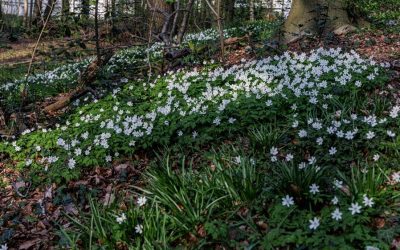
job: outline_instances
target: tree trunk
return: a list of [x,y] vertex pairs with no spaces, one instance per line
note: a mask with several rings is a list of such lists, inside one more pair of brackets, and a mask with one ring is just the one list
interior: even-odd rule
[[[0,20],[3,20],[3,14],[2,5],[2,1],[0,0]],[[1,108],[0,111],[1,113]]]
[[227,23],[234,21],[235,11],[235,0],[225,1],[225,8],[224,6],[225,12],[225,19]]
[[54,8],[54,6],[56,2],[56,0],[48,0],[44,13],[44,17],[45,21],[48,17],[50,17]]
[[174,36],[177,34],[177,28],[178,30],[177,24],[179,16],[180,4],[180,0],[176,0],[175,3],[174,9],[177,11],[175,12],[171,28],[170,30],[169,39],[170,40],[172,41]]
[[183,38],[187,28],[188,20],[189,22],[189,17],[193,7],[195,1],[193,0],[189,0],[186,10],[183,17],[182,22],[179,28],[178,37],[177,39],[179,44],[183,41]]
[[95,20],[95,36],[96,48],[96,52],[97,60],[99,61],[101,60],[100,56],[100,49],[99,32],[98,15],[98,10],[99,0],[96,0],[95,3],[95,12],[94,16]]
[[32,27],[33,13],[34,4],[34,1],[32,0],[30,0],[29,5],[29,28],[31,31]]
[[316,35],[321,34],[327,31],[340,35],[354,30],[355,28],[351,23],[347,13],[345,0],[337,0],[333,1],[327,0],[293,0],[289,15],[284,25],[284,42],[289,43],[297,40],[306,35]]
[[42,5],[42,0],[35,0],[34,8],[34,12],[33,25],[37,26],[39,23],[41,19]]
[[26,28],[28,25],[28,7],[29,9],[28,4],[28,0],[24,0],[24,24]]
[[222,62],[225,63],[225,57],[224,34],[222,22],[221,13],[221,0],[216,0],[214,8],[212,5],[208,0],[205,0],[205,1],[215,16],[217,22],[217,26],[220,39],[221,58]]
[[171,21],[170,20],[169,16],[173,13],[173,6],[172,4],[168,4],[165,0],[149,0],[149,6],[152,16],[153,17],[150,17],[152,20],[153,29],[152,30],[154,33],[159,34],[162,32],[165,22]]
[[255,21],[255,17],[254,13],[255,9],[253,8],[255,8],[254,4],[254,0],[249,0],[249,7],[250,21],[253,21],[251,22]]
[[[110,14],[112,21],[113,25],[114,24],[114,20],[116,16],[116,0],[111,0],[111,16]],[[135,11],[136,3],[134,3],[134,14],[136,14],[136,9]]]
[[64,22],[66,21],[68,16],[69,16],[70,5],[69,0],[62,0],[62,18]]
[[82,19],[87,20],[89,18],[90,8],[90,4],[89,0],[82,0],[81,3],[81,15]]

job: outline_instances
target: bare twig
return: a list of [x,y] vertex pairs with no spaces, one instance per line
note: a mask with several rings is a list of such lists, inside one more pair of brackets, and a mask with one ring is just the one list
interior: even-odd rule
[[[22,108],[25,102],[27,95],[27,89],[28,79],[32,69],[32,67],[36,52],[43,34],[45,30],[51,15],[47,15],[47,16],[35,45],[33,49],[31,59],[29,64],[27,73],[25,79],[24,86],[21,95],[21,101],[18,112],[17,111],[16,117],[17,125],[19,131],[21,129],[23,124],[21,115]],[[51,13],[54,7],[55,3],[55,1],[54,0],[50,8],[50,13]]]

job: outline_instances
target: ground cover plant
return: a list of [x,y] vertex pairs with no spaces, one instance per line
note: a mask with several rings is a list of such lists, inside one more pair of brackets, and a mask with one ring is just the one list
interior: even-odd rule
[[400,170],[399,166],[400,64],[400,1],[396,0],[211,0],[144,0],[112,1],[28,0],[16,7],[13,0],[0,0],[0,250],[57,249],[363,249],[371,250],[400,249]]
[[[0,103],[3,108],[11,113],[20,107],[21,101],[21,90],[25,88],[27,93],[25,102],[34,102],[42,101],[48,97],[67,92],[77,86],[80,73],[96,58],[92,57],[74,63],[66,64],[51,70],[47,70],[45,73],[39,72],[30,76],[26,79],[22,77],[11,78],[4,74],[4,82],[0,86]],[[164,44],[159,42],[153,44],[149,47],[145,45],[132,47],[132,48],[120,50],[111,58],[109,63],[102,70],[96,80],[97,87],[100,97],[104,91],[108,90],[108,85],[118,82],[116,79],[127,78],[148,78],[155,74],[160,73],[159,65],[162,63],[164,50],[163,49]],[[193,55],[185,60],[186,62],[197,63],[203,62],[201,54],[197,52],[216,43],[219,38],[218,32],[213,28],[196,33],[188,34],[184,42],[179,46],[183,48],[188,47],[193,50]],[[272,32],[277,26],[277,22],[270,22],[261,21],[257,22],[252,22],[241,26],[229,28],[224,31],[225,38],[243,36],[249,33],[253,34],[255,40],[264,39],[272,36]],[[153,65],[153,72],[147,72],[147,64]],[[126,83],[122,81],[122,85]]]
[[17,168],[28,170],[35,183],[64,183],[77,178],[93,166],[110,167],[121,159],[133,156],[143,150],[155,150],[160,152],[159,158],[153,160],[142,177],[141,185],[134,184],[129,200],[117,199],[106,207],[92,200],[89,213],[84,212],[79,216],[69,216],[74,227],[60,229],[60,244],[72,248],[173,248],[178,247],[201,248],[249,248],[272,249],[283,247],[295,248],[299,247],[345,249],[372,247],[388,249],[400,231],[398,223],[399,182],[398,153],[399,116],[400,109],[396,102],[383,94],[388,90],[388,64],[365,59],[353,51],[320,48],[307,53],[289,52],[259,60],[244,60],[239,64],[224,68],[219,63],[210,61],[189,70],[172,71],[151,81],[122,78],[116,82],[119,86],[102,98],[79,106],[68,116],[65,122],[52,128],[25,131],[17,141],[0,143],[0,151],[8,154]]

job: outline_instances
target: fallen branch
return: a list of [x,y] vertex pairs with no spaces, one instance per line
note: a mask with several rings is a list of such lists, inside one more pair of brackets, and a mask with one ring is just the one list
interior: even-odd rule
[[95,81],[98,75],[102,68],[106,65],[113,55],[113,51],[108,51],[92,62],[87,67],[81,74],[78,80],[78,87],[69,93],[65,96],[64,96],[54,103],[47,106],[44,109],[45,112],[50,114],[64,108],[70,104],[70,103],[79,98],[85,94],[89,92],[96,96],[96,92],[90,87],[91,83]]
[[185,49],[172,50],[168,51],[165,55],[165,58],[168,60],[173,60],[184,57],[190,54],[191,52],[192,51],[188,48],[183,48]]
[[62,97],[56,102],[45,107],[44,110],[45,112],[50,114],[55,112],[66,107],[72,102],[77,99],[89,92],[91,92],[90,88],[87,87],[85,88],[78,87],[78,88],[74,90],[66,95]]

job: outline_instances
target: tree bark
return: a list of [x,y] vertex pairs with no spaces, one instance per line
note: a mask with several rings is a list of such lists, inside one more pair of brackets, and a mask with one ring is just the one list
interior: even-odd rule
[[249,0],[249,7],[250,21],[253,21],[251,22],[255,21],[255,16],[254,11],[255,11],[254,7],[255,8],[254,4],[254,0]]
[[346,5],[345,0],[336,0],[332,1],[328,0],[293,0],[289,15],[283,27],[284,33],[284,43],[289,43],[297,40],[307,35],[317,35],[327,31],[340,35],[354,30],[355,28],[351,22],[346,10]]
[[208,0],[205,0],[205,1],[215,16],[217,22],[217,26],[220,39],[221,58],[222,62],[225,63],[225,57],[224,34],[222,22],[221,11],[221,0],[216,0],[214,8],[212,5]]
[[56,0],[48,0],[46,7],[44,11],[44,18],[45,20],[50,17],[54,8],[52,7],[56,4]]
[[42,5],[42,0],[35,0],[34,8],[34,12],[33,25],[37,26],[39,23],[41,19]]
[[225,19],[227,23],[234,21],[235,13],[235,0],[225,1],[225,8],[224,6],[225,12]]
[[180,4],[180,0],[176,0],[175,2],[175,6],[174,8],[176,11],[174,15],[173,22],[170,30],[169,39],[170,40],[172,41],[174,36],[177,32],[177,24],[179,16]]
[[162,30],[164,26],[165,22],[169,21],[168,18],[173,12],[173,6],[172,4],[168,4],[165,0],[149,0],[149,7],[151,12],[153,16],[153,32],[157,34],[161,33]]
[[193,0],[189,0],[187,7],[185,12],[179,29],[178,36],[177,40],[179,44],[183,41],[183,38],[187,28],[188,20],[189,22],[189,17],[193,7],[195,1]]
[[24,24],[26,28],[28,25],[28,7],[29,9],[28,4],[28,0],[24,0]]
[[61,12],[63,21],[66,21],[67,17],[69,16],[70,6],[69,0],[62,0],[62,10]]
[[81,3],[81,15],[82,19],[87,20],[89,18],[90,10],[90,4],[89,0],[82,0]]
[[77,88],[73,90],[64,96],[60,98],[55,102],[45,107],[44,110],[46,113],[50,113],[55,112],[67,106],[74,100],[80,97],[86,93],[91,91],[95,96],[95,92],[90,86],[93,81],[95,81],[98,75],[102,69],[109,61],[113,55],[113,51],[107,51],[95,60],[89,64],[85,70],[81,74],[78,80],[78,84]]
[[0,0],[0,20],[3,20],[3,14],[2,5],[2,1]]
[[99,0],[96,0],[95,3],[95,30],[96,48],[96,52],[97,60],[100,61],[100,50],[99,33],[98,15],[98,10]]

